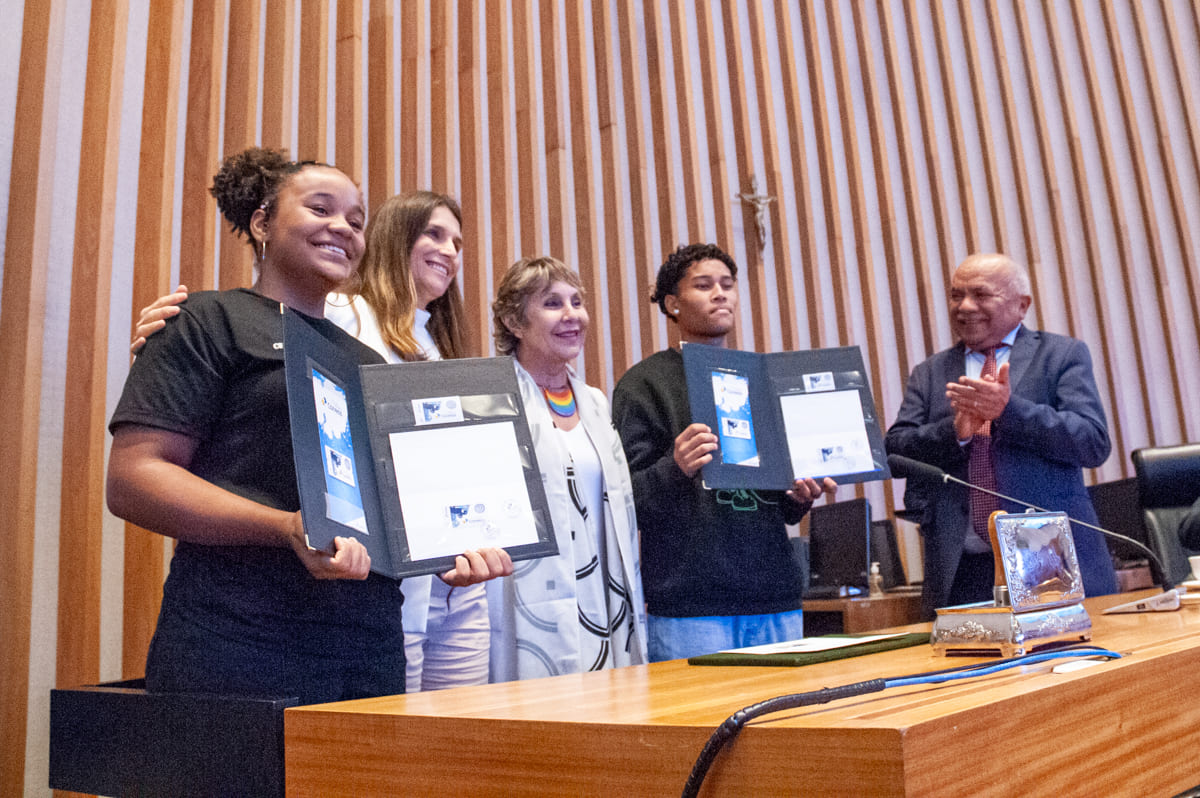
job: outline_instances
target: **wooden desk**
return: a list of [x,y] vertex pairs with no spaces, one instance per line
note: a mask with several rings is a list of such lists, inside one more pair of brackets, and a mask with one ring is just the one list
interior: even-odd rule
[[[1191,604],[1174,613],[1102,616],[1097,608],[1133,598],[1127,595],[1089,601],[1095,642],[1127,654],[1123,659],[1063,674],[1051,673],[1052,662],[959,682],[901,688],[773,715],[750,724],[718,757],[706,780],[702,795],[1023,795],[1172,795],[1200,782],[1200,607]],[[595,673],[290,709],[285,711],[285,758],[288,796],[430,795],[451,792],[478,795],[678,795],[697,755],[715,727],[735,711],[765,698],[878,678],[913,674],[978,660],[940,657],[924,646],[800,668],[698,667],[679,661]]]
[[[803,603],[805,630],[806,636],[841,632],[848,633],[857,633],[917,623],[921,618],[921,591],[918,589],[887,593],[879,597],[866,596],[824,599],[805,599]],[[837,616],[832,618],[821,616]]]

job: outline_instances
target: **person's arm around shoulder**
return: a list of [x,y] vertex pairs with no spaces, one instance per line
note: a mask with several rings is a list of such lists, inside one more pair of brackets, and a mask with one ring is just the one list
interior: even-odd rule
[[336,538],[334,555],[308,548],[300,514],[271,508],[221,488],[186,470],[196,452],[196,441],[187,435],[146,426],[124,425],[114,431],[107,476],[107,502],[112,513],[137,525],[176,539],[203,545],[249,545],[292,548],[313,577],[320,579],[366,579],[371,559],[362,544],[352,538]]
[[136,355],[146,343],[147,338],[165,327],[166,320],[177,315],[180,311],[179,305],[188,297],[188,288],[181,283],[173,293],[162,296],[141,310],[135,326],[134,337],[130,347],[131,353]]

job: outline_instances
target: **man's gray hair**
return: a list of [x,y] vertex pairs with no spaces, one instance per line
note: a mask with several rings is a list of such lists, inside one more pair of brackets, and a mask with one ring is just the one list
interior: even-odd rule
[[1031,280],[1027,269],[1009,256],[998,253],[978,253],[968,256],[960,266],[972,265],[982,267],[1002,267],[1008,275],[1008,283],[1011,288],[1015,289],[1020,296],[1032,297]]

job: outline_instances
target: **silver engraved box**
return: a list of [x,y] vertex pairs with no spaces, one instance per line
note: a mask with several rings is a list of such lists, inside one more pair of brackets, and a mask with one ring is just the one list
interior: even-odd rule
[[1084,591],[1069,521],[1064,513],[997,514],[995,521],[998,552],[1002,559],[1005,585],[996,587],[995,600],[938,609],[931,637],[931,645],[938,653],[1019,655],[1048,646],[1091,640],[1091,620],[1082,604]]

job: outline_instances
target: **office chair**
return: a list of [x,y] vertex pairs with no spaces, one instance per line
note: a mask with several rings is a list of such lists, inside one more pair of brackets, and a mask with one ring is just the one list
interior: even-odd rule
[[1150,546],[1160,557],[1170,579],[1177,583],[1189,578],[1191,570],[1187,557],[1200,552],[1185,549],[1180,542],[1178,532],[1181,521],[1200,493],[1200,443],[1187,443],[1173,446],[1144,448],[1133,451],[1132,456],[1138,487],[1138,494],[1146,536]]

